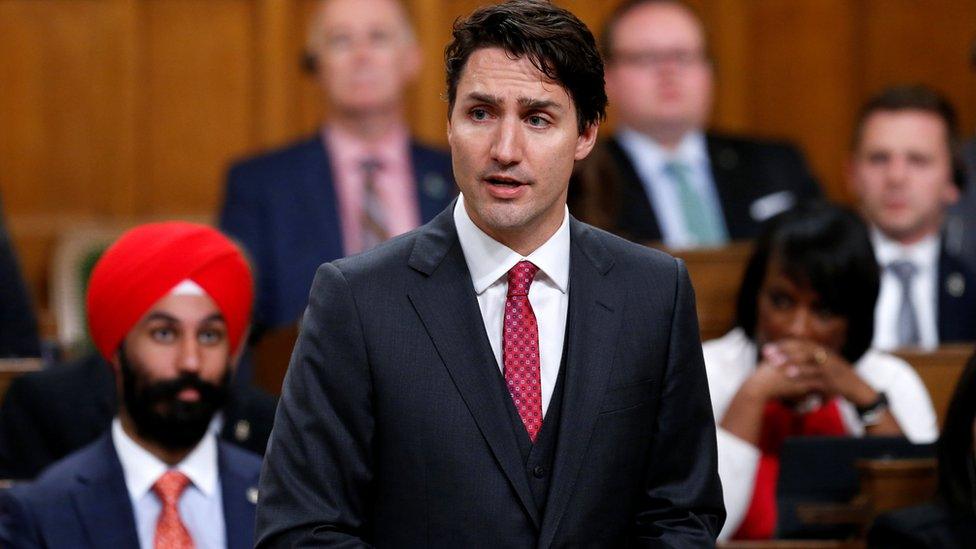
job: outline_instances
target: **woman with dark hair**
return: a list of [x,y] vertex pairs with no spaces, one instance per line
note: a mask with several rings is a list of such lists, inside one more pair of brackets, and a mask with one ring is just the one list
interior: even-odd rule
[[932,442],[937,436],[936,417],[924,385],[909,365],[898,358],[869,349],[880,277],[866,227],[855,214],[833,205],[813,203],[780,215],[766,226],[747,265],[738,300],[737,327],[723,337],[704,344],[703,349],[718,435],[719,465],[728,516],[720,539],[760,539],[773,537],[776,521],[776,490],[779,451],[786,436],[905,436],[915,443]]
[[868,536],[868,546],[872,548],[960,548],[972,545],[976,539],[976,455],[974,451],[974,437],[976,433],[976,354],[969,361],[960,378],[949,406],[938,446],[938,463],[939,481],[936,501],[924,505],[894,511],[878,518]]

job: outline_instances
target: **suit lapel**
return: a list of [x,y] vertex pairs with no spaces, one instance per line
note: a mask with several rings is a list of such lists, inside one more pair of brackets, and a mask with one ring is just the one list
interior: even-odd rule
[[[315,261],[316,265],[325,257],[329,260],[343,256],[340,220],[331,163],[324,142],[320,136],[311,141],[303,161],[304,165],[301,171],[300,189],[287,195],[290,199],[298,201],[290,208],[284,208],[283,211],[290,212],[299,211],[304,213],[292,217],[293,229],[291,236],[297,242],[305,241],[311,243],[326,255],[315,253],[314,257],[303,259]],[[298,265],[302,261],[303,257],[297,257]]]
[[710,135],[706,136],[707,148],[711,173],[723,212],[728,233],[731,239],[742,232],[742,227],[746,227],[755,222],[750,217],[749,208],[752,195],[742,191],[750,187],[749,182],[743,182],[744,175],[738,151],[728,143],[717,137]]
[[414,142],[410,142],[410,156],[422,223],[434,218],[444,209],[444,205],[448,202],[453,191],[453,182],[448,180],[440,165],[444,164],[444,171],[450,167],[440,160],[430,151],[424,149]]
[[611,369],[616,339],[619,332],[619,310],[613,290],[605,277],[613,265],[613,260],[592,229],[572,218],[571,223],[571,236],[569,309],[566,337],[568,348],[566,364],[564,397],[551,484],[540,539],[539,547],[549,547],[570,499],[594,428]]
[[540,523],[538,512],[530,490],[505,403],[500,392],[491,389],[497,385],[498,367],[494,360],[470,277],[454,227],[452,205],[430,223],[418,237],[409,263],[411,267],[427,275],[426,279],[409,292],[408,296],[423,323],[451,377],[500,467],[508,479],[526,511],[538,528]]
[[131,500],[125,484],[123,471],[110,436],[107,432],[99,440],[95,459],[77,475],[77,485],[72,492],[73,502],[93,547],[111,547],[115,548],[138,547],[139,543]]
[[625,232],[629,238],[641,241],[660,241],[662,237],[659,221],[652,205],[651,200],[632,161],[623,148],[615,138],[609,138],[606,143],[607,151],[617,169],[618,190],[619,194],[617,203],[615,207],[619,209],[616,222],[619,230]]
[[937,325],[940,342],[946,343],[956,341],[972,340],[976,336],[976,322],[967,322],[976,306],[976,294],[968,285],[973,282],[973,276],[964,263],[946,250],[945,238],[943,238],[939,256],[939,263],[937,271],[938,299],[938,314]]
[[227,548],[232,549],[242,549],[253,546],[254,534],[255,506],[257,499],[257,488],[258,478],[238,467],[238,463],[231,459],[224,447],[224,443],[220,441],[218,453],[219,472],[221,485]]

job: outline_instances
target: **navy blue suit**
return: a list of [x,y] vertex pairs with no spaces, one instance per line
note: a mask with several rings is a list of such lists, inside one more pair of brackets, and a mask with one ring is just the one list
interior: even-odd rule
[[[0,494],[0,546],[15,548],[102,548],[123,549],[139,547],[134,514],[121,465],[110,435],[107,433],[96,441],[55,464],[33,483],[18,485]],[[218,462],[228,548],[249,548],[253,546],[253,532],[255,505],[249,501],[247,491],[257,487],[261,463],[259,456],[219,441]]]
[[[219,228],[243,244],[257,270],[258,288],[255,322],[258,327],[277,327],[297,322],[305,307],[316,269],[321,264],[344,256],[340,219],[329,158],[322,137],[314,137],[275,151],[237,163],[230,169]],[[455,195],[450,156],[442,152],[425,147],[413,142],[410,150],[422,222],[428,222],[447,206]]]
[[938,270],[938,305],[938,331],[940,343],[965,342],[976,341],[976,276],[964,259],[949,251],[945,238],[943,238],[943,246],[940,252]]

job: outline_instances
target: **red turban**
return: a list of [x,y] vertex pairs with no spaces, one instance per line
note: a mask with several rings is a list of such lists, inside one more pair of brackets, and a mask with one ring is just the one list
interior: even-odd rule
[[174,221],[142,225],[127,232],[106,251],[95,266],[90,279],[87,297],[87,310],[90,333],[97,349],[106,360],[111,360],[125,336],[153,305],[184,280],[192,280],[204,290],[220,309],[227,326],[230,349],[236,351],[250,320],[253,295],[253,284],[251,272],[241,252],[229,239],[210,226]]

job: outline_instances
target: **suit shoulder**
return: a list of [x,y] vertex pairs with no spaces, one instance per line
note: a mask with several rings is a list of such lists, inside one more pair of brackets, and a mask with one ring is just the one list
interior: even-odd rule
[[70,490],[79,474],[104,468],[107,457],[105,452],[106,444],[110,444],[102,437],[66,456],[49,466],[33,481],[16,485],[9,490],[21,500],[30,504],[42,504],[55,501]]
[[415,139],[411,140],[411,148],[414,155],[424,158],[445,163],[450,163],[450,154],[444,149],[426,144]]
[[232,177],[250,174],[261,174],[288,168],[294,166],[303,159],[312,154],[318,153],[323,147],[321,139],[317,137],[310,137],[273,149],[254,155],[238,159],[232,163],[229,171]]
[[583,222],[578,222],[580,226],[579,234],[583,237],[599,243],[610,255],[615,263],[621,263],[625,267],[633,267],[669,270],[674,271],[678,260],[666,252],[631,241]]

